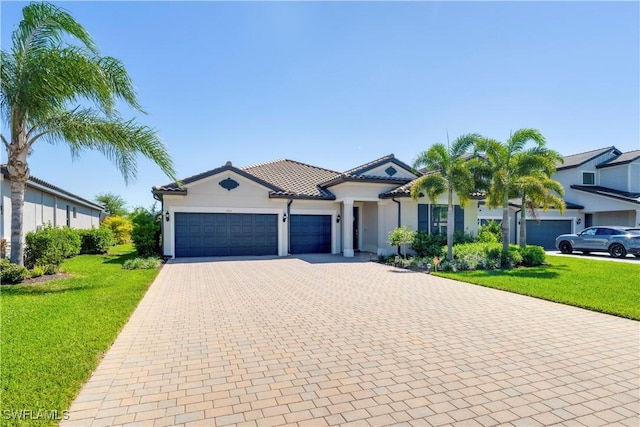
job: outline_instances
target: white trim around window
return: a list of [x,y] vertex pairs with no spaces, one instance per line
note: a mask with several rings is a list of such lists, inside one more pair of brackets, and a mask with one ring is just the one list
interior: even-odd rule
[[[596,185],[596,173],[595,171],[591,171],[585,170],[586,171],[581,171],[581,185]],[[593,179],[584,179],[588,177],[590,177]]]

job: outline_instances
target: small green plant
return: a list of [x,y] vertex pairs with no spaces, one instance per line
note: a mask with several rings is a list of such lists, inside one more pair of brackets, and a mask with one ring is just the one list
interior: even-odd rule
[[4,284],[12,284],[19,283],[26,279],[29,275],[29,272],[27,268],[12,263],[4,258],[0,260],[0,282]]
[[151,269],[158,268],[162,263],[160,259],[155,257],[138,257],[133,259],[129,259],[124,262],[122,268],[127,270],[144,269]]
[[537,246],[528,245],[521,249],[522,259],[522,264],[525,266],[530,267],[544,265],[545,261],[546,254],[543,247]]
[[478,231],[478,242],[490,243],[501,242],[502,240],[502,233],[501,226],[497,221],[491,220],[486,224],[481,226]]
[[30,271],[29,273],[31,278],[39,277],[44,275],[46,271],[46,268],[43,266],[34,266]]
[[6,257],[7,247],[7,240],[3,238],[1,238],[0,241],[0,258],[4,258]]
[[414,240],[416,232],[411,230],[406,226],[398,227],[391,231],[388,235],[389,242],[393,245],[399,247],[405,259],[406,259],[406,246],[412,244]]

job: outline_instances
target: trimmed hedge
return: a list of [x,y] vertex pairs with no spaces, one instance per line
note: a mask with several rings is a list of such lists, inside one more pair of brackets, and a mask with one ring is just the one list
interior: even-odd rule
[[139,256],[144,258],[157,256],[160,254],[161,214],[155,214],[146,210],[141,210],[132,217],[133,228],[131,235],[132,241]]
[[105,254],[111,246],[115,245],[116,241],[114,234],[111,229],[104,227],[99,227],[99,228],[83,230],[77,230],[81,237],[81,254]]
[[26,279],[29,275],[28,269],[19,265],[11,263],[8,259],[2,258],[0,261],[0,282],[4,284],[12,284],[19,283]]
[[415,236],[410,248],[415,251],[419,257],[424,258],[424,257],[431,258],[437,257],[442,258],[446,252],[447,236],[442,234],[430,235],[423,231],[418,231]]
[[37,265],[44,266],[50,271],[54,270],[57,272],[64,259],[80,254],[82,240],[78,231],[67,227],[63,228],[55,228],[51,226],[46,226],[41,230],[27,233],[25,238],[26,242],[25,253],[25,267],[32,268]]

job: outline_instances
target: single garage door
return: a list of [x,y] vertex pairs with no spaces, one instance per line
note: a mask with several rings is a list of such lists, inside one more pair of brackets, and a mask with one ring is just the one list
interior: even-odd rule
[[526,231],[527,237],[527,244],[541,246],[548,250],[552,250],[555,249],[555,238],[561,234],[571,233],[572,224],[572,220],[541,220],[539,223],[534,220],[527,220],[527,227]]
[[175,245],[176,257],[234,256],[247,255],[278,255],[278,238],[277,215],[267,214],[195,213],[175,213]]
[[290,252],[293,254],[316,253],[331,253],[331,215],[291,215],[290,220]]

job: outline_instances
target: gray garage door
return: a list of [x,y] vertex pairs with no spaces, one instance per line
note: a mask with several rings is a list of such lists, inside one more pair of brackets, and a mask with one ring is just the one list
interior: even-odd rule
[[277,222],[277,215],[265,214],[188,213],[175,213],[175,248],[177,257],[229,256],[250,255],[278,255]]
[[552,250],[555,249],[555,240],[558,235],[567,233],[571,233],[571,220],[544,220],[537,223],[533,220],[527,220],[527,244],[541,246],[548,250]]
[[290,230],[290,252],[293,254],[316,253],[331,253],[331,215],[291,215]]

